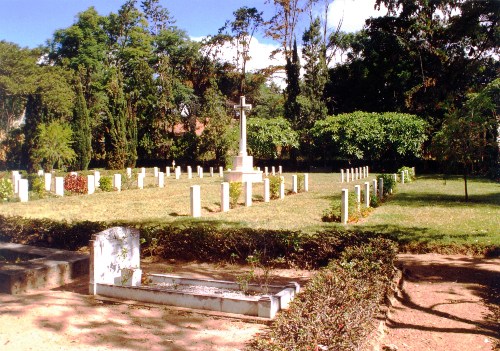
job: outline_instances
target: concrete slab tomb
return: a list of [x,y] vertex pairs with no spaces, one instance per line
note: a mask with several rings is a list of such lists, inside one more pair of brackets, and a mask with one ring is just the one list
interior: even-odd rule
[[261,286],[247,283],[243,289],[237,282],[203,279],[194,279],[172,275],[158,274],[142,274],[140,267],[140,240],[138,230],[130,228],[114,227],[94,235],[90,244],[91,259],[90,266],[90,281],[89,288],[90,294],[137,301],[170,305],[174,306],[246,315],[265,318],[273,318],[280,309],[287,308],[290,302],[299,291],[299,284],[292,282],[284,286]]

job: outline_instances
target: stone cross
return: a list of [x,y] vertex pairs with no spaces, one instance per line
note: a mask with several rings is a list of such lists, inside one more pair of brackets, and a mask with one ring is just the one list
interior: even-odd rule
[[247,146],[246,123],[246,117],[245,112],[246,110],[250,110],[253,106],[250,104],[245,104],[245,96],[241,96],[240,99],[240,103],[241,104],[233,106],[235,110],[239,110],[240,116],[240,130],[239,151],[239,155],[242,156],[246,156],[247,154]]

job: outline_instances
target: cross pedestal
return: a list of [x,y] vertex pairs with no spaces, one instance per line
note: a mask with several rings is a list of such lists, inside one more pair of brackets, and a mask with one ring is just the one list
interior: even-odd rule
[[245,111],[253,107],[249,104],[245,104],[245,96],[240,96],[240,104],[234,106],[235,110],[239,110],[240,118],[240,127],[239,150],[238,156],[233,158],[233,169],[224,173],[224,180],[227,182],[262,182],[262,172],[254,170],[253,165],[253,157],[247,155],[246,116]]

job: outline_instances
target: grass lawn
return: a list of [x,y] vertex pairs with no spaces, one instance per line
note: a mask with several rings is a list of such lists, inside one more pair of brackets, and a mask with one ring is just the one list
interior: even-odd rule
[[[165,189],[155,188],[151,169],[149,169],[145,190],[132,189],[108,193],[99,192],[92,195],[55,197],[31,201],[27,203],[7,202],[0,204],[0,214],[71,221],[122,221],[134,223],[159,223],[169,222],[184,224],[212,221],[223,226],[240,226],[258,228],[300,230],[306,233],[342,225],[335,223],[325,223],[321,221],[322,214],[334,199],[340,201],[341,188],[347,187],[352,192],[355,185],[374,179],[376,175],[371,174],[369,178],[349,183],[340,183],[340,173],[310,173],[309,192],[286,196],[284,200],[273,200],[269,203],[262,202],[263,184],[254,184],[252,207],[244,207],[242,194],[238,207],[226,213],[220,213],[220,177],[211,178],[207,173],[202,180],[195,176],[189,181],[184,173],[179,181],[171,177],[165,179]],[[423,176],[415,182],[399,186],[396,194],[381,206],[375,209],[369,217],[345,227],[393,234],[403,241],[440,243],[445,244],[487,244],[500,245],[500,184],[480,179],[469,182],[470,203],[463,202],[463,181],[458,178],[449,179],[445,182],[437,176],[427,177]],[[195,184],[201,185],[202,209],[202,218],[195,220],[189,216],[189,187]],[[286,189],[291,189],[291,174],[284,173]]]

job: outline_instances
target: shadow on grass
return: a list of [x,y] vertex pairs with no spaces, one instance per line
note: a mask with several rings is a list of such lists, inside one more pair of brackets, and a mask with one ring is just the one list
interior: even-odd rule
[[420,193],[399,193],[389,201],[392,203],[403,206],[412,206],[417,207],[433,205],[437,205],[451,207],[466,207],[469,205],[500,205],[500,192],[485,194],[477,195],[469,195],[469,202],[465,202],[465,199],[463,195],[444,194]]

